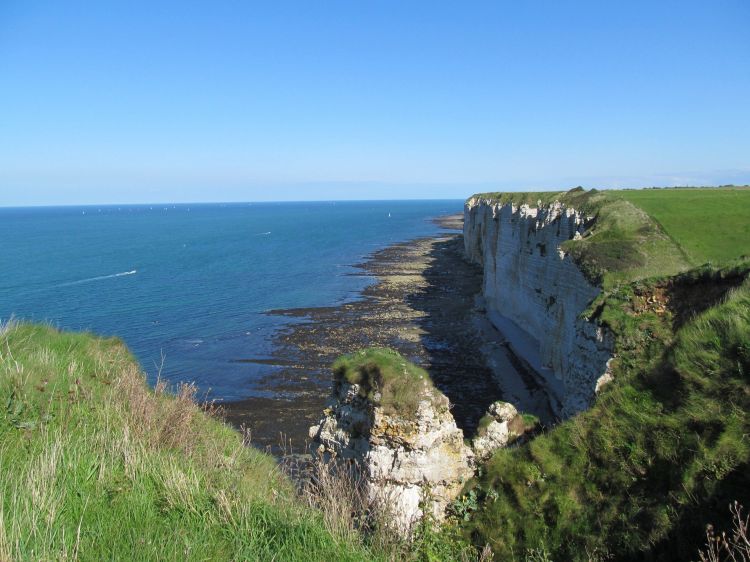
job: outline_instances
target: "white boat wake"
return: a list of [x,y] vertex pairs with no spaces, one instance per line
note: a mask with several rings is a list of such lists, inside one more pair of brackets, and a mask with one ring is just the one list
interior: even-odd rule
[[136,274],[138,270],[133,270],[125,272],[117,273],[109,275],[99,276],[57,285],[59,287],[76,285],[91,282],[108,279],[132,275]]

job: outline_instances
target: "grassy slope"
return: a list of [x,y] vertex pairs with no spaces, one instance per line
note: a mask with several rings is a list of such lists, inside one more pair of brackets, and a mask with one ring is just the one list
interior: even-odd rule
[[[715,303],[707,302],[723,288],[740,283],[750,269],[750,262],[742,260],[727,268],[707,267],[673,278],[675,260],[666,262],[662,276],[643,279],[645,271],[626,267],[604,273],[609,288],[596,304],[595,316],[617,333],[616,379],[589,411],[560,425],[522,447],[497,452],[474,485],[480,503],[466,528],[478,544],[491,543],[500,560],[541,548],[557,560],[584,560],[610,554],[619,559],[650,558],[681,560],[695,559],[705,523],[726,520],[728,502],[733,499],[750,504],[750,419],[750,280]],[[710,248],[720,234],[710,229],[680,228],[679,209],[685,206],[684,192],[671,190],[640,197],[651,201],[675,251],[687,261],[704,260],[696,248]],[[706,205],[700,223],[719,221],[731,205],[728,199]],[[625,203],[619,193],[607,193],[603,202],[594,200],[596,214]],[[733,258],[745,251],[736,244],[720,257]],[[696,313],[714,304],[689,322],[691,302]],[[653,299],[670,300],[674,307],[664,307]]]
[[190,388],[184,387],[175,399],[158,386],[155,393],[148,389],[132,357],[119,341],[82,334],[61,333],[44,326],[19,325],[0,331],[0,560],[118,559],[127,560],[272,560],[367,560],[372,554],[328,534],[319,513],[298,506],[290,483],[280,475],[272,458],[243,445],[239,435],[216,420],[210,419],[192,403]]
[[618,195],[648,212],[678,242],[696,265],[710,261],[719,262],[731,259],[743,254],[750,256],[750,189],[680,189],[658,190],[621,190]]
[[[627,337],[620,340],[617,378],[589,411],[560,425],[521,448],[504,450],[494,456],[477,483],[484,502],[468,527],[479,542],[488,541],[501,556],[543,546],[558,560],[587,560],[587,552],[610,552],[627,559],[650,551],[661,554],[662,542],[672,542],[666,559],[690,560],[700,542],[704,523],[724,520],[729,500],[750,501],[750,443],[746,437],[750,430],[750,283],[746,282],[723,304],[709,310],[671,336],[672,315],[648,311],[607,310],[607,304],[602,312],[620,318]],[[640,288],[648,294],[649,283],[643,283]]]

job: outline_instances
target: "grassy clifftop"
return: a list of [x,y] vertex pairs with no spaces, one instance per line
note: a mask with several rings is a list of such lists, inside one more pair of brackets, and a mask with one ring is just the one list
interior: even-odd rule
[[335,537],[326,530],[321,514],[296,502],[291,484],[279,471],[272,458],[244,445],[239,434],[204,413],[192,402],[192,389],[184,385],[174,397],[160,385],[151,392],[131,355],[118,340],[97,338],[86,334],[62,333],[46,326],[6,325],[0,332],[0,560],[244,560],[370,560],[374,556],[360,545]]
[[423,369],[408,361],[395,350],[381,348],[371,348],[340,357],[333,365],[334,380],[358,385],[360,395],[390,414],[398,414],[407,418],[413,417],[416,413],[421,400],[430,399],[436,406],[441,405],[447,409],[446,397],[436,390],[428,373]]
[[745,255],[750,257],[750,222],[746,219],[750,211],[750,188],[615,190],[600,191],[577,188],[566,192],[534,192],[484,193],[472,197],[502,204],[547,205],[556,201],[582,212],[592,219],[581,240],[567,242],[562,248],[570,253],[587,276],[593,281],[609,288],[625,282],[661,275],[672,275],[708,262],[719,263]]
[[659,189],[618,191],[616,195],[641,208],[649,214],[680,247],[694,266],[708,262],[719,263],[743,255],[750,256],[750,188],[717,188],[715,189]]

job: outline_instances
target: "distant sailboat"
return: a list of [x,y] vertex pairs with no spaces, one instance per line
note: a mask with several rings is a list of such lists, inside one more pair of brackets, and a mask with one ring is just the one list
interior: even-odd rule
[[390,218],[391,217],[391,213],[388,213],[388,217]]

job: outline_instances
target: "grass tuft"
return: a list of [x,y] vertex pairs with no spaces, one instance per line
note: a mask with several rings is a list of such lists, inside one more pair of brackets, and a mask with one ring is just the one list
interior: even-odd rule
[[359,386],[360,396],[381,407],[387,413],[400,415],[411,419],[416,413],[421,401],[427,400],[444,409],[448,407],[447,398],[435,388],[427,372],[406,359],[397,352],[389,349],[373,348],[340,357],[333,365],[334,381],[338,383],[345,381]]

